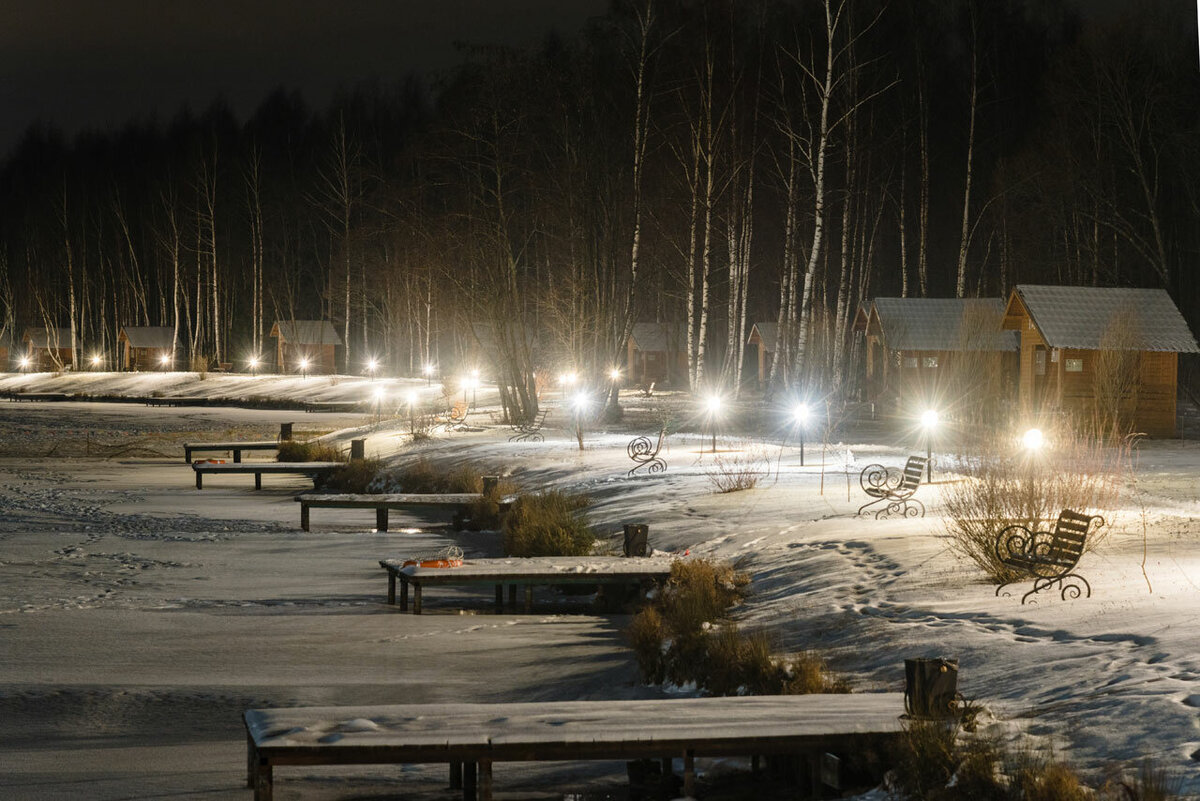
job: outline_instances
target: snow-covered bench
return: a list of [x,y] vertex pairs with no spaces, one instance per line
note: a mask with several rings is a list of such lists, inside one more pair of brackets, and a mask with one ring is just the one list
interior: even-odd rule
[[185,462],[191,463],[193,454],[197,452],[232,452],[234,463],[241,463],[241,454],[246,451],[278,451],[280,443],[276,441],[244,441],[240,442],[233,441],[229,442],[193,443],[184,443],[185,457]]
[[255,481],[255,490],[262,490],[262,474],[282,474],[305,475],[312,477],[314,481],[345,465],[340,462],[271,462],[249,463],[225,463],[195,462],[191,465],[195,473],[195,483],[198,490],[203,488],[202,481],[204,475],[253,474]]
[[603,585],[639,585],[647,581],[664,581],[669,577],[674,557],[551,557],[513,558],[471,559],[456,567],[423,567],[418,564],[408,564],[402,559],[381,559],[380,564],[388,573],[388,604],[396,604],[396,584],[400,584],[400,612],[408,610],[408,585],[413,586],[413,614],[422,614],[422,586],[467,585],[473,584],[494,585],[497,611],[503,610],[504,586],[509,586],[509,607],[516,607],[517,586],[524,585],[524,609],[527,614],[532,610],[533,587],[570,584]]
[[820,790],[823,753],[846,754],[878,746],[902,736],[903,695],[898,693],[864,693],[607,701],[575,701],[487,704],[460,703],[258,709],[245,710],[243,718],[247,734],[247,781],[256,801],[273,801],[274,768],[285,766],[449,763],[451,788],[462,788],[464,801],[492,801],[494,763],[515,761],[618,760],[683,758],[683,795],[695,794],[695,759],[699,757],[789,755],[806,760],[812,791]]
[[1098,515],[1087,515],[1068,509],[1063,509],[1058,517],[1053,531],[1032,531],[1024,526],[1012,525],[1001,530],[996,538],[995,553],[1000,562],[1017,573],[1019,578],[1000,584],[995,591],[998,597],[1004,588],[1017,581],[1034,580],[1032,589],[1021,597],[1023,605],[1030,596],[1051,588],[1057,588],[1063,601],[1069,596],[1077,599],[1085,589],[1087,598],[1091,595],[1090,583],[1073,571],[1084,551],[1088,532],[1105,525],[1104,518]]
[[[454,510],[454,526],[460,528],[466,517],[467,507],[484,497],[483,493],[419,494],[405,493],[388,493],[384,494],[301,494],[294,499],[301,504],[300,525],[304,531],[310,531],[310,508],[374,509],[376,513],[376,529],[382,532],[388,530],[389,510],[443,511],[449,509]],[[511,504],[513,498],[502,498],[499,503],[504,510]]]

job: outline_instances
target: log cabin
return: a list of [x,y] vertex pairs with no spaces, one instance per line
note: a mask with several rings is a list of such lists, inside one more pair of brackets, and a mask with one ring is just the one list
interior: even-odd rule
[[117,342],[121,352],[120,359],[120,368],[127,371],[160,370],[167,369],[173,365],[175,354],[175,332],[172,326],[125,326],[119,330]]
[[1066,414],[1078,423],[1117,424],[1121,429],[1158,437],[1175,436],[1178,369],[1178,354],[1200,352],[1192,332],[1166,290],[1154,289],[1017,285],[1009,297],[1003,321],[1004,328],[1020,333],[1019,403],[1023,413],[1034,420],[1055,413]]
[[74,352],[70,328],[63,327],[59,328],[27,328],[24,333],[23,340],[28,365],[25,369],[37,371],[56,371],[72,367],[74,362]]
[[686,331],[682,325],[673,323],[635,323],[627,343],[626,381],[633,386],[648,386],[654,384],[676,386],[687,386],[688,360]]
[[269,334],[277,339],[276,356],[276,372],[287,374],[332,374],[336,372],[335,352],[337,347],[343,345],[331,322],[324,320],[287,320],[275,322]]
[[851,328],[865,336],[865,376],[862,399],[872,402],[896,401],[899,406],[932,405],[940,408],[981,409],[985,400],[992,408],[1011,399],[1016,378],[1018,343],[1017,335],[1000,329],[1005,305],[1002,298],[946,299],[922,298],[877,298],[860,305]]
[[762,321],[753,324],[747,341],[748,345],[755,346],[757,351],[757,382],[759,390],[764,390],[770,373],[772,361],[777,347],[778,323],[774,321]]

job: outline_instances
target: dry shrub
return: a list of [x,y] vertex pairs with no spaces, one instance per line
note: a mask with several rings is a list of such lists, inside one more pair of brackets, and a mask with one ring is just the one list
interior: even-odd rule
[[285,440],[280,443],[277,459],[280,462],[340,461],[344,461],[345,457],[337,447],[328,444],[311,441],[304,442],[293,440]]
[[[1064,433],[1049,436],[1044,454],[1017,454],[1013,440],[997,438],[976,445],[983,456],[962,457],[956,470],[964,480],[943,485],[944,519],[953,552],[976,563],[993,581],[1002,582],[1016,578],[995,556],[996,535],[1007,525],[1021,525],[1031,529],[1051,526],[1063,508],[1104,513],[1115,508],[1128,455],[1128,446],[1105,446],[1101,441]],[[1098,536],[1089,536],[1087,546],[1090,550],[1107,534],[1108,528],[1100,528]]]
[[1100,789],[1099,798],[1103,801],[1169,801],[1180,798],[1181,779],[1151,759],[1147,758],[1141,762],[1134,775],[1119,775],[1109,777]]
[[427,459],[419,459],[390,476],[392,483],[399,487],[399,491],[407,493],[424,494],[473,493],[482,491],[482,476],[479,470],[469,465],[460,466],[447,471],[440,469]]
[[513,504],[504,519],[505,551],[507,555],[519,557],[550,556],[584,556],[591,553],[596,540],[584,512],[590,501],[587,497],[558,491],[548,491],[542,493],[519,496]]
[[379,490],[373,486],[382,468],[382,460],[374,459],[361,459],[351,461],[331,472],[321,483],[322,488],[344,493],[364,494]]
[[491,492],[486,493],[480,498],[469,503],[465,509],[463,527],[471,531],[496,530],[500,528],[503,522],[503,514],[500,507],[501,500],[514,495],[519,491],[519,487],[511,481],[500,480]]
[[715,458],[714,464],[705,471],[706,476],[718,493],[727,493],[751,489],[757,486],[758,482],[769,472],[769,463],[761,453],[747,453]]
[[632,648],[641,674],[647,683],[658,684],[665,680],[666,663],[663,645],[667,640],[668,635],[663,618],[655,606],[647,606],[634,616],[626,630]]
[[1014,783],[1025,801],[1088,801],[1092,796],[1084,787],[1074,769],[1061,762],[1036,760],[1018,770]]

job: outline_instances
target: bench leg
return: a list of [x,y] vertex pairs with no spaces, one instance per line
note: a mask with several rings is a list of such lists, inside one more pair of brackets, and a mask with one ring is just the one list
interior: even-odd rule
[[203,474],[197,470],[195,473],[195,485],[197,490],[202,490],[202,482]]
[[532,611],[533,599],[533,584],[525,584],[524,612],[529,615]]
[[408,581],[406,577],[400,575],[400,599],[399,608],[401,612],[406,612],[408,609]]
[[389,516],[389,510],[386,508],[378,508],[376,511],[376,530],[379,532],[385,532],[388,530]]
[[265,764],[260,763],[257,767],[256,776],[256,784],[254,790],[254,801],[273,801],[273,771],[272,767],[269,763]]
[[191,458],[192,454],[192,449],[185,447],[185,463],[191,464],[192,460]]
[[464,801],[476,801],[477,765],[475,762],[466,762],[463,767],[463,797]]
[[307,503],[301,502],[300,523],[302,530],[307,532],[310,531],[310,508]]
[[419,615],[422,613],[422,587],[420,583],[413,582],[413,615]]
[[449,763],[449,789],[455,790],[462,789],[463,783],[463,763],[453,761]]
[[478,763],[479,775],[479,801],[493,801],[492,762],[489,760],[482,760]]
[[255,490],[261,490],[262,486],[262,474],[263,473],[259,472],[254,473],[255,483]]
[[237,449],[233,449],[233,463],[241,463],[241,451]]
[[388,571],[388,580],[387,603],[390,605],[394,605],[396,600],[396,576],[392,571]]
[[257,762],[257,754],[254,740],[247,729],[246,735],[247,739],[247,788],[254,790],[256,786]]
[[495,603],[496,613],[499,614],[503,612],[503,584],[497,583],[495,586]]
[[695,774],[694,751],[690,750],[686,750],[684,754],[683,777],[683,795],[687,797],[694,797],[696,779]]

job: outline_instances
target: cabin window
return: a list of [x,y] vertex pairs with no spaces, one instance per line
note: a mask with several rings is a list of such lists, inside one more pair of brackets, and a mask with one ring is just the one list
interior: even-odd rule
[[916,369],[918,365],[918,359],[914,356],[907,356],[902,358],[902,366],[906,369]]
[[938,368],[938,356],[925,356],[922,361],[923,367],[928,368]]
[[1065,360],[1065,372],[1083,372],[1083,358],[1069,358]]
[[1046,350],[1038,346],[1034,351],[1034,375],[1043,376],[1046,374]]
[[1050,359],[1051,363],[1058,363],[1060,358],[1060,353],[1059,349],[1055,348],[1050,351]]

